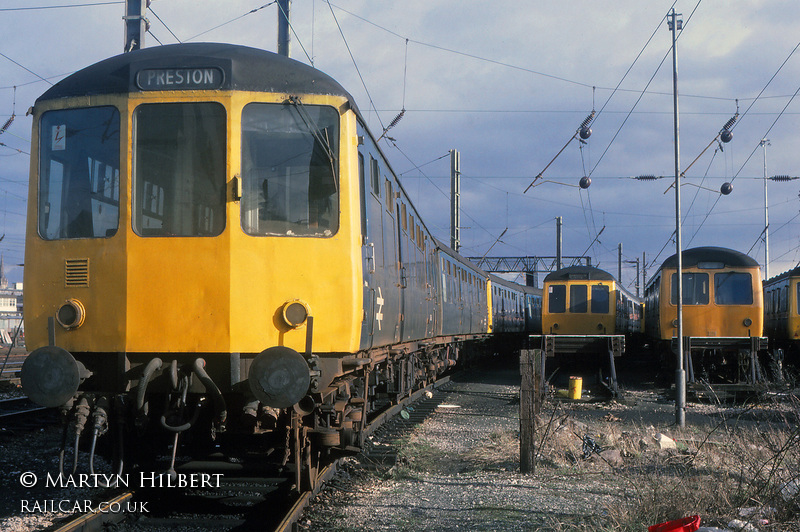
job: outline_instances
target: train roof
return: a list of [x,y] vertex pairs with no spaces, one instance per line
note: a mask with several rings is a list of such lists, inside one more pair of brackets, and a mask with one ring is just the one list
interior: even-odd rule
[[459,263],[463,266],[473,271],[473,273],[477,274],[484,278],[486,278],[488,274],[485,272],[477,265],[451,248],[435,237],[431,235],[434,245],[452,259]]
[[489,280],[494,284],[500,285],[513,290],[521,292],[524,286],[514,282],[503,278],[489,272]]
[[352,96],[332,77],[308,65],[268,51],[239,45],[219,43],[184,43],[140,49],[103,60],[70,75],[57,83],[38,98],[36,102],[76,96],[110,94],[164,90],[201,90],[208,89],[331,95],[346,97],[356,110]]
[[[695,267],[702,263],[723,263],[724,266],[735,267],[759,267],[758,262],[749,256],[736,250],[720,247],[709,246],[694,248],[683,250],[682,255],[682,267]],[[677,254],[674,254],[662,263],[662,268],[677,268]]]
[[800,276],[800,267],[795,267],[776,276],[774,276],[767,280],[763,281],[763,284],[768,286],[778,281],[781,281],[787,278],[795,278]]
[[615,280],[611,274],[598,268],[590,266],[569,266],[550,273],[544,278],[544,282],[576,280],[588,280],[592,281],[597,280],[611,281]]

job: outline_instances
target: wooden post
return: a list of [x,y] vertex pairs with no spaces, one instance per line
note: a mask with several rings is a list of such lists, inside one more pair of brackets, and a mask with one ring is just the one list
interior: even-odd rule
[[535,473],[535,427],[536,415],[540,412],[543,395],[543,353],[541,349],[520,350],[520,369],[521,375],[520,398],[520,473]]

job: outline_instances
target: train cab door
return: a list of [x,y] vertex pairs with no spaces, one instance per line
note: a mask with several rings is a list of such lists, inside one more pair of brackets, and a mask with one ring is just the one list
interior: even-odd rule
[[399,275],[396,257],[396,229],[394,223],[393,204],[387,209],[384,202],[390,201],[386,196],[381,170],[381,166],[385,164],[380,153],[365,130],[359,125],[359,135],[366,140],[359,148],[360,186],[362,193],[362,262],[364,269],[364,307],[365,315],[362,324],[362,349],[367,343],[371,346],[390,345],[397,341],[400,310],[399,291]]
[[439,330],[437,326],[439,319],[439,309],[437,295],[437,270],[436,265],[437,258],[434,251],[435,247],[432,245],[428,246],[427,240],[423,254],[425,277],[425,291],[426,309],[425,318],[426,322],[425,331],[425,337],[429,338],[436,335]]
[[[415,312],[415,309],[407,309],[405,304],[408,285],[408,280],[407,261],[406,257],[409,250],[408,245],[407,236],[402,229],[403,223],[401,210],[399,204],[395,202],[395,211],[397,246],[397,261],[399,276],[399,297],[400,319],[398,323],[398,336],[400,340],[406,340],[406,326],[407,312]],[[391,190],[391,185],[386,187]]]
[[367,180],[365,168],[365,157],[368,161],[369,155],[362,152],[359,147],[358,162],[360,197],[360,211],[362,240],[363,302],[363,312],[360,349],[366,350],[372,347],[375,321],[375,291],[373,281],[375,270],[375,245],[370,237],[368,211],[368,196],[369,184]]
[[384,207],[381,212],[382,216],[384,267],[381,285],[384,301],[382,331],[382,337],[387,344],[400,342],[403,311],[402,301],[405,281],[403,267],[399,254],[398,221],[395,215],[395,201],[393,197],[393,188],[390,181],[381,175],[383,182],[383,196]]

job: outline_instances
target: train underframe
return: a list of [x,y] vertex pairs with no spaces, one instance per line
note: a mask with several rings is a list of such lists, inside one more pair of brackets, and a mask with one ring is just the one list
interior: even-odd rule
[[[621,357],[625,351],[626,337],[621,335],[531,335],[530,340],[532,346],[540,346],[546,357],[546,364],[553,366],[554,370],[544,370],[548,373],[566,368],[566,373],[578,371],[583,373],[588,372],[597,374],[597,382],[606,388],[612,397],[618,397],[619,389],[615,361]],[[602,373],[607,370],[607,376]]]
[[[689,389],[702,390],[710,388],[716,391],[746,392],[759,391],[784,382],[784,376],[781,357],[768,348],[768,339],[764,337],[683,337],[684,368]],[[663,342],[661,350],[662,367],[674,369],[677,365],[678,342],[674,337],[671,342]]]
[[[310,379],[307,393],[290,407],[274,407],[254,397],[248,380],[258,355],[166,354],[159,357],[142,354],[75,354],[83,382],[78,392],[60,407],[65,432],[59,458],[61,474],[121,474],[124,469],[159,470],[172,474],[188,461],[225,470],[236,463],[241,470],[270,468],[293,471],[297,491],[313,488],[319,464],[336,455],[358,452],[364,443],[369,423],[384,411],[437,380],[460,360],[488,349],[480,336],[439,338],[425,342],[413,342],[347,355],[328,353],[305,356]],[[108,381],[107,375],[117,375],[116,382]]]

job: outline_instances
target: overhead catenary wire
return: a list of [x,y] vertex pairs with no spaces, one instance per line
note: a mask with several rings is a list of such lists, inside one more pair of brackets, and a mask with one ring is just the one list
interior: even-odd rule
[[[589,173],[590,178],[604,158],[631,116],[633,112],[647,92],[647,88],[651,85],[664,63],[669,56],[671,51],[671,46],[667,51],[633,105],[604,150],[600,156],[592,169]],[[675,40],[679,39],[692,17],[697,8],[702,0],[698,0],[696,5],[692,12],[684,23],[683,28],[677,36]],[[661,27],[662,18],[659,22],[657,30]],[[655,34],[655,31],[648,42],[648,44]],[[672,4],[674,6],[677,1]]]
[[0,57],[2,57],[13,63],[28,72],[32,74],[41,80],[53,85],[52,82],[26,67],[10,57],[0,52]]
[[234,22],[251,14],[253,14],[274,4],[277,3],[276,0],[273,1],[251,10],[243,14],[204,31],[185,40],[186,42],[191,41],[199,37],[233,22]]
[[[609,87],[571,79],[524,67],[471,53],[461,51],[411,38],[394,31],[372,21],[338,5],[327,2],[333,7],[393,36],[417,45],[431,48],[508,68],[525,72],[582,87],[610,91],[640,93],[639,89],[627,89],[620,87]],[[693,98],[726,101],[733,101],[737,98],[714,95],[690,94],[681,94],[681,98]],[[671,93],[659,91],[649,91],[645,94],[668,96],[672,96]],[[738,98],[743,101],[749,98]]]
[[[421,174],[427,178],[437,191],[445,197],[449,199],[449,192],[444,191],[429,178],[427,176],[420,168],[425,165],[414,166]],[[478,227],[490,235],[492,234],[489,230],[484,227],[473,217],[467,212],[462,210],[462,214],[465,216]],[[398,146],[396,141],[387,139],[401,155],[402,154],[410,163],[415,164],[411,158]],[[450,155],[449,153],[444,156],[440,157],[434,160],[439,160]],[[424,164],[430,164],[429,162]]]
[[311,57],[307,51],[302,43],[302,41],[297,34],[292,24],[288,15],[284,12],[283,7],[279,1],[277,4],[280,11],[282,16],[286,19],[288,24],[291,31],[307,58],[309,62],[313,65],[313,61]]
[[327,1],[331,14],[341,36],[359,78],[365,91],[370,104],[370,108],[374,111],[382,129],[386,129],[381,119],[365,81],[361,73],[357,63],[339,22],[336,16],[330,1]]
[[[594,173],[593,177],[597,176],[601,173],[606,173],[608,172],[603,172],[603,166],[599,166],[594,172]],[[595,194],[592,194],[596,197],[588,199],[592,200],[596,203],[598,203],[599,208],[600,206],[600,202],[601,198],[602,197]],[[598,108],[602,108],[599,106],[603,105],[603,97],[608,95],[603,95],[602,93],[598,93],[602,96],[598,98],[597,105],[598,103]],[[499,183],[495,181],[493,185],[499,185],[498,191],[504,188],[508,188],[503,183]],[[470,179],[482,179],[487,181],[491,178],[487,176],[481,176],[479,177],[473,177]],[[390,114],[388,112],[386,113],[382,113],[385,119],[386,118],[390,118],[395,115],[394,114],[394,113]],[[347,24],[345,24],[344,27],[346,33],[351,39],[351,46],[353,45],[352,38],[352,37],[347,31]],[[709,225],[716,223],[717,218],[710,218],[708,224]],[[406,51],[409,54],[408,50],[414,43],[405,43]],[[613,112],[610,108],[613,106],[609,104],[609,106],[605,108],[605,112]],[[700,202],[701,207],[698,208],[698,211],[702,211],[700,210],[707,205],[704,205],[705,202]],[[596,161],[592,161],[587,159],[587,165],[588,163],[591,169],[591,165]],[[337,15],[338,15],[341,20],[343,18],[342,17],[341,13],[337,11]],[[358,56],[358,52],[357,48],[354,47],[354,51],[356,54],[356,56]],[[645,106],[646,101],[639,105],[643,108],[647,106]],[[610,162],[611,157],[610,156],[603,162]],[[414,52],[413,49],[410,53],[413,60],[414,57],[413,54]],[[376,87],[371,87],[372,91],[373,89],[373,94],[377,94],[374,92],[375,88]],[[162,37],[166,37],[163,34],[163,30],[158,33],[162,34]],[[737,178],[741,179],[744,179],[744,176],[740,176]],[[413,69],[414,71],[413,64],[412,63],[411,69],[413,73]],[[585,203],[588,200],[585,198],[582,199]],[[367,77],[367,81],[370,82],[370,79],[368,75]],[[596,147],[592,149],[594,150],[596,154],[597,147]],[[609,178],[616,178],[616,176],[609,176]],[[620,101],[622,95],[618,94]],[[413,103],[410,99],[409,101],[412,105],[413,107]],[[431,53],[433,52],[427,51],[424,52],[427,53]],[[407,120],[409,119],[411,115],[405,119]],[[754,110],[759,106],[757,106],[752,109]],[[576,77],[584,77],[580,75]],[[413,83],[409,86],[413,87]],[[507,192],[507,189],[502,191]],[[512,193],[512,195],[516,195],[513,192]],[[723,210],[722,209],[718,207],[719,210]],[[159,9],[163,11],[163,8]],[[223,17],[220,17],[219,21]],[[164,40],[169,40],[169,38],[168,38]],[[398,63],[399,61],[399,55],[398,57]],[[404,98],[405,96],[405,90],[404,92]],[[395,113],[398,112],[395,109]],[[578,120],[580,120],[580,117],[578,117]],[[592,156],[595,153],[591,153]],[[605,165],[606,168],[609,165]],[[751,179],[757,179],[755,177]],[[598,191],[594,191],[598,193],[600,192]],[[419,47],[417,50],[420,51]],[[169,18],[166,19],[169,21]],[[630,121],[633,122],[633,119]],[[608,228],[611,230],[611,227]],[[614,102],[612,101],[612,103],[616,103]],[[1,124],[2,120],[0,120]],[[5,139],[3,140],[7,140],[9,139]],[[612,147],[612,151],[613,153],[613,149]],[[401,166],[405,166],[407,165],[403,165]],[[707,179],[711,179],[710,177]],[[715,213],[717,212],[719,211],[715,211]],[[588,213],[587,211],[587,215],[588,217]],[[598,212],[598,216],[599,218],[599,214]],[[697,221],[697,217],[695,220]],[[447,44],[447,42],[444,43]],[[405,105],[402,106],[405,107]],[[589,152],[586,153],[589,154]],[[586,173],[585,170],[584,173]],[[511,233],[511,231],[508,232]],[[342,21],[345,22],[347,21]],[[435,54],[438,55],[440,54]],[[362,62],[364,61],[359,61]],[[469,62],[468,60],[467,63]],[[362,67],[363,69],[363,64]],[[620,102],[615,102],[618,103]],[[698,167],[700,166],[699,164]],[[724,208],[724,203],[723,206]],[[706,228],[708,227],[707,225]]]
[[36,6],[20,7],[4,8],[0,8],[0,12],[28,11],[35,10],[44,10],[57,9],[74,8],[89,7],[125,4],[125,1],[120,1],[95,2],[89,3],[58,5]]
[[[690,244],[699,232],[708,217],[714,209],[722,196],[719,196],[709,210],[700,225],[694,233],[689,241]],[[755,145],[753,149],[741,166],[736,175],[735,174],[731,180],[731,184],[735,180],[737,176],[743,169],[756,152],[760,145],[760,141],[759,144]],[[783,114],[782,111],[775,119],[761,138],[767,138],[767,137]],[[784,107],[784,110],[790,105],[800,91],[800,85],[798,87],[794,94],[786,103]],[[800,47],[800,41],[797,46],[793,49],[792,54]]]
[[[156,18],[167,30],[179,44],[182,42],[166,23],[165,23],[153,9],[149,2],[147,8]],[[148,32],[155,37],[148,28]],[[160,45],[162,43],[156,38]]]

